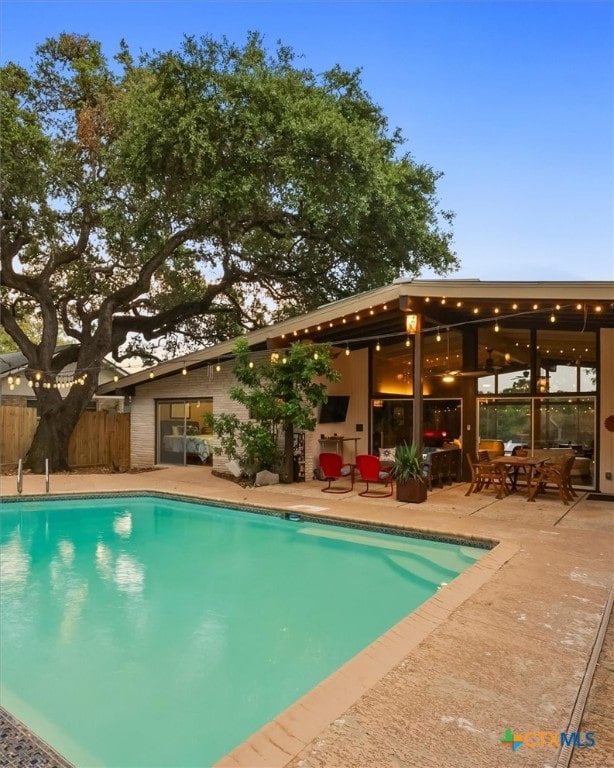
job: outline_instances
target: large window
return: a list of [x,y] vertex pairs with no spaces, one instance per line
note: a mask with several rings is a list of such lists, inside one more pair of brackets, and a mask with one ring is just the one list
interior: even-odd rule
[[213,403],[211,398],[183,400],[185,399],[157,401],[157,463],[185,465],[211,463],[212,457],[213,437],[207,425],[207,415],[212,413]]
[[374,352],[372,356],[372,389],[374,394],[405,396],[413,394],[413,346],[407,346],[405,342],[385,346],[378,352]]
[[572,332],[548,330],[537,332],[536,349],[538,377],[537,388],[538,393],[577,393],[581,392],[588,393],[595,392],[597,380],[596,369],[596,341],[595,334],[591,332]]
[[[460,396],[460,378],[449,374],[462,371],[462,336],[459,330],[442,328],[422,334],[422,347],[423,395],[434,397]],[[414,341],[409,336],[405,341],[385,346],[378,352],[372,354],[372,390],[374,395],[409,396],[413,395],[413,374]]]
[[594,397],[572,398],[548,397],[535,400],[535,414],[534,442],[536,447],[572,447],[581,455],[593,454],[595,429],[595,401]]
[[479,439],[501,439],[508,447],[508,452],[511,452],[512,448],[519,445],[525,446],[531,444],[531,399],[484,399],[479,401],[479,429],[478,433]]
[[[373,450],[377,452],[380,447],[394,447],[404,442],[411,443],[413,438],[413,399],[374,399],[372,403],[373,437]],[[461,436],[461,401],[456,399],[430,399],[423,401],[423,445],[428,446],[440,446]]]
[[551,397],[519,398],[483,398],[478,401],[478,444],[480,439],[497,439],[503,441],[506,453],[510,454],[516,447],[523,446],[531,449],[554,448],[570,448],[579,456],[577,467],[581,469],[580,482],[590,487],[594,485],[594,449],[596,400],[594,396],[574,397]]
[[[477,394],[490,395],[506,394],[515,395],[531,392],[531,357],[530,353],[531,341],[529,330],[506,329],[503,325],[479,328],[478,337],[478,367],[476,373],[478,381]],[[500,328],[497,332],[494,327]]]

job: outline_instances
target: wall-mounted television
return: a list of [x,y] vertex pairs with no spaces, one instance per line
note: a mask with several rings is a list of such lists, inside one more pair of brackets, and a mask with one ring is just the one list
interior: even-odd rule
[[333,423],[344,422],[346,419],[350,396],[348,395],[329,395],[327,402],[321,406],[319,418],[319,423]]

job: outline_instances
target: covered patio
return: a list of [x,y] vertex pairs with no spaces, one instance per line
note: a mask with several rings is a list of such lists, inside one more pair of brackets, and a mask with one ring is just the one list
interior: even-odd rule
[[[393,497],[379,500],[360,498],[357,486],[352,493],[335,496],[321,492],[321,481],[249,489],[215,476],[207,467],[175,467],[140,473],[53,475],[51,494],[126,492],[157,492],[198,499],[357,523],[427,532],[431,535],[492,542],[493,548],[485,557],[218,763],[222,766],[284,766],[293,767],[451,765],[462,768],[480,765],[557,765],[559,751],[544,744],[514,752],[500,741],[509,727],[516,733],[576,731],[577,703],[587,692],[594,666],[591,659],[610,606],[614,544],[614,507],[611,501],[592,501],[583,493],[566,508],[554,494],[539,496],[533,505],[518,493],[497,500],[494,493],[466,494],[466,482],[434,490],[423,505],[400,504]],[[607,766],[612,754],[611,722],[604,711],[594,723],[596,747],[580,751],[581,765]],[[24,495],[44,496],[44,478],[30,475],[24,477]],[[15,477],[0,477],[2,497],[15,496]]]
[[[279,359],[280,353],[296,342],[332,344],[335,366],[342,378],[328,387],[330,399],[340,407],[322,409],[315,431],[305,435],[303,461],[306,477],[311,478],[319,453],[341,444],[345,461],[353,461],[357,453],[375,453],[409,442],[435,447],[456,441],[462,453],[460,465],[464,480],[470,479],[467,456],[476,452],[482,440],[498,441],[508,455],[516,448],[553,451],[570,450],[575,452],[574,483],[582,488],[614,493],[614,434],[598,416],[613,414],[614,283],[484,282],[477,280],[400,280],[388,286],[325,305],[311,312],[245,335],[255,360]],[[123,393],[132,403],[132,466],[165,463],[163,429],[168,409],[198,415],[207,402],[215,415],[237,408],[227,395],[232,382],[233,342],[229,341],[175,359],[101,387],[100,393]],[[223,469],[224,457],[213,456],[213,467]]]

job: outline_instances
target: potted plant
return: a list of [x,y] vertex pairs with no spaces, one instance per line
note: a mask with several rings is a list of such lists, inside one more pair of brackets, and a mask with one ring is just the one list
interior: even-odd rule
[[393,471],[397,486],[396,499],[401,502],[418,503],[425,501],[427,497],[427,481],[423,473],[423,464],[421,452],[416,444],[409,445],[405,443],[396,447],[395,459]]

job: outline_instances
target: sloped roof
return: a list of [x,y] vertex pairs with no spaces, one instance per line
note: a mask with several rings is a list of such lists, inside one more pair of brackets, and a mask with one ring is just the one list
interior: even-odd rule
[[[558,302],[562,305],[561,312],[570,312],[578,304],[603,304],[607,309],[603,316],[604,325],[614,325],[614,281],[573,282],[521,281],[482,281],[478,279],[455,279],[417,280],[399,279],[392,284],[324,305],[308,313],[245,334],[251,349],[262,349],[280,339],[290,337],[289,341],[308,337],[316,341],[328,341],[345,344],[361,336],[363,340],[371,328],[373,337],[383,336],[393,317],[399,322],[401,297],[405,297],[405,305],[412,301],[421,304],[419,312],[428,311],[431,325],[436,326],[454,325],[452,313],[455,306],[472,302],[486,307],[488,303],[510,301],[539,302],[550,307]],[[110,382],[101,386],[98,391],[102,395],[150,380],[150,372],[154,370],[156,378],[174,374],[183,369],[215,362],[231,354],[236,340],[230,340],[168,361],[125,377],[117,383]],[[353,318],[361,318],[360,329],[352,322]],[[467,307],[464,311],[467,317],[470,311]],[[432,304],[425,305],[432,298]]]

